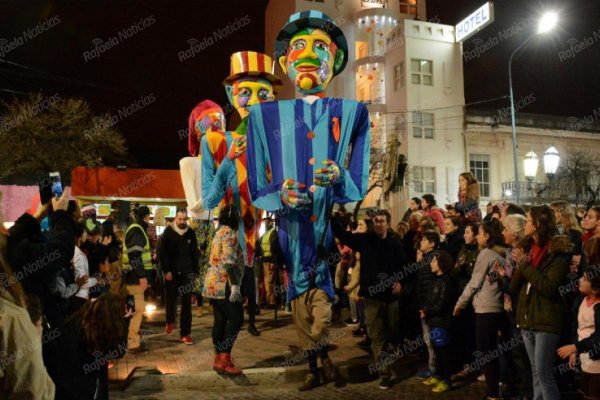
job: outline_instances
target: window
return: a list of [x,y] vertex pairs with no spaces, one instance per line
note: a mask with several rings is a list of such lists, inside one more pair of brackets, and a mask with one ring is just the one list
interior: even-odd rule
[[412,112],[413,132],[413,137],[415,138],[434,139],[434,113]]
[[407,14],[415,16],[417,15],[417,8],[416,4],[411,4],[407,2],[400,2],[400,12],[403,14]]
[[436,189],[435,167],[430,167],[414,166],[413,169],[413,176],[414,188],[415,192],[420,193],[435,193]]
[[490,164],[489,155],[479,154],[470,154],[470,170],[479,182],[480,186],[480,193],[481,197],[490,197]]
[[432,60],[411,59],[411,80],[413,84],[427,85],[432,86],[433,82],[432,73],[433,75]]
[[400,63],[394,66],[393,76],[394,78],[394,91],[397,91],[400,87],[404,87],[405,74],[404,69],[404,62],[400,62]]

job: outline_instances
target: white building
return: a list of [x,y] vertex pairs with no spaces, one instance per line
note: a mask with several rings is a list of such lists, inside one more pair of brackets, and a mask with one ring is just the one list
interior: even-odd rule
[[[367,103],[371,115],[373,160],[380,160],[385,174],[396,168],[398,156],[403,155],[408,163],[406,184],[383,196],[381,189],[371,191],[364,206],[375,206],[379,202],[392,212],[393,220],[398,220],[405,209],[408,198],[432,192],[441,204],[456,201],[458,174],[466,168],[464,137],[464,103],[462,53],[462,44],[455,43],[453,26],[438,24],[435,19],[427,21],[425,1],[370,0],[277,0],[270,2],[266,12],[265,48],[267,53],[272,53],[276,35],[292,13],[310,9],[317,9],[329,15],[345,33],[349,47],[349,61],[345,71],[334,79],[328,90],[328,96],[351,98]],[[291,83],[284,78],[286,86],[278,98],[290,98],[295,96]],[[276,73],[283,76],[279,66]]]
[[[588,198],[586,193],[577,193],[585,184],[596,191],[600,186],[600,177],[598,169],[600,160],[597,156],[600,152],[600,107],[587,118],[562,117],[518,112],[516,115],[518,148],[517,153],[517,165],[519,170],[520,204],[534,204],[538,201],[568,200],[584,205]],[[510,109],[506,107],[495,111],[469,110],[466,116],[466,153],[468,157],[470,170],[476,172],[481,184],[481,203],[503,200],[515,201],[516,194],[510,113]],[[535,190],[546,187],[548,182],[544,169],[543,155],[551,147],[557,149],[560,156],[559,173],[566,168],[573,168],[577,160],[577,176],[583,180],[578,182],[564,176],[540,194],[542,199],[536,199]],[[537,174],[530,184],[526,181],[524,167],[525,155],[531,151],[535,152],[539,159]]]

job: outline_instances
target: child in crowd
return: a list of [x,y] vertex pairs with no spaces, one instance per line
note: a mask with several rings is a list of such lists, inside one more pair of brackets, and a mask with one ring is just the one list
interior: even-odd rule
[[437,252],[431,263],[431,270],[435,277],[432,282],[425,306],[420,312],[420,318],[425,320],[429,326],[431,340],[435,354],[435,367],[436,375],[424,380],[423,384],[432,387],[432,391],[436,393],[442,393],[451,389],[450,383],[452,359],[449,332],[453,306],[456,297],[456,293],[453,281],[447,274],[454,266],[453,257],[447,252],[443,250]]
[[556,351],[562,359],[569,359],[569,366],[574,369],[578,353],[580,357],[582,373],[580,384],[580,391],[585,399],[600,399],[600,268],[596,266],[587,270],[580,279],[579,290],[581,294],[580,298],[575,302],[573,310],[576,315],[573,332],[573,344],[562,346]]

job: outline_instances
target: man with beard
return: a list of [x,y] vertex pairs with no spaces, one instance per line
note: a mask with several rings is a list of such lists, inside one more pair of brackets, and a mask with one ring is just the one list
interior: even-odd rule
[[187,210],[182,208],[177,210],[175,219],[171,226],[166,228],[160,242],[159,254],[161,267],[165,276],[166,292],[166,332],[169,336],[173,333],[176,310],[177,297],[181,295],[180,338],[180,342],[189,345],[193,344],[191,337],[191,297],[199,271],[197,242],[195,234],[187,225]]

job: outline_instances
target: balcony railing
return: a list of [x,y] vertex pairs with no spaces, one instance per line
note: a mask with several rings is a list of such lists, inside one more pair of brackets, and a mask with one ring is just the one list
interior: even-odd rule
[[547,185],[547,182],[522,182],[508,181],[502,183],[502,198],[507,201],[516,202],[516,189],[518,185],[520,190],[519,203],[524,204],[544,204],[562,200],[575,204],[582,205],[595,200],[593,195],[585,191],[573,182],[554,182],[551,186],[540,192],[540,189]]

